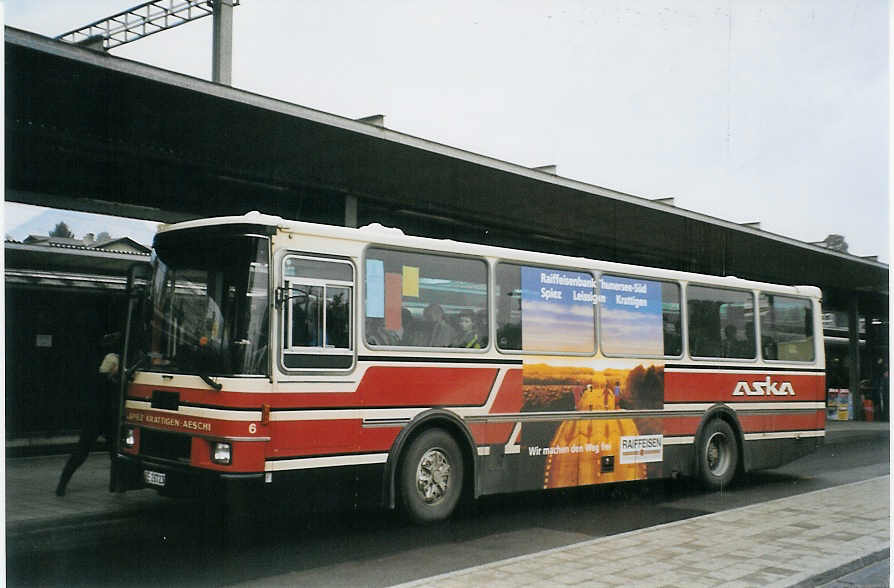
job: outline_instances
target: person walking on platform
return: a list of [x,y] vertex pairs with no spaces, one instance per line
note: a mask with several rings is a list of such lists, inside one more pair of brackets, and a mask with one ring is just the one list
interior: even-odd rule
[[106,352],[99,367],[95,383],[87,393],[86,404],[83,408],[82,429],[75,449],[65,464],[56,489],[56,496],[65,496],[66,488],[74,472],[83,464],[94,444],[100,435],[104,435],[107,441],[112,445],[115,432],[118,412],[119,362],[118,348],[121,340],[120,333],[109,333],[102,338],[102,349]]

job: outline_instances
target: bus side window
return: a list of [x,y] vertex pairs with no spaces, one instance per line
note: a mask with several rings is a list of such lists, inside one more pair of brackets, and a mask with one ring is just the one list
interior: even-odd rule
[[496,300],[497,330],[496,334],[498,348],[506,350],[522,350],[521,304],[522,300],[520,266],[501,263],[496,266]]
[[365,262],[365,340],[369,346],[392,346],[479,349],[487,347],[489,330],[487,318],[488,290],[488,277],[487,264],[479,259],[370,247]]
[[351,332],[353,296],[353,266],[345,261],[292,254],[283,259],[282,295],[282,366],[288,369],[349,369],[353,364],[353,345]]
[[715,358],[750,359],[756,358],[756,349],[753,294],[750,292],[690,285],[687,290],[687,306],[689,321],[689,341],[690,355],[694,357]]
[[553,354],[593,354],[596,349],[595,303],[597,299],[598,284],[591,273],[580,270],[549,268],[500,263],[496,267],[496,284],[497,345],[501,350],[512,351],[541,352]]
[[600,290],[605,294],[601,302],[600,321],[601,350],[607,355],[621,356],[626,355],[659,357],[664,356],[679,357],[682,352],[682,339],[680,301],[680,288],[679,284],[634,277],[618,276],[603,274],[600,279]]
[[664,347],[664,355],[676,357],[682,355],[682,325],[681,302],[680,286],[676,284],[662,283],[662,324]]

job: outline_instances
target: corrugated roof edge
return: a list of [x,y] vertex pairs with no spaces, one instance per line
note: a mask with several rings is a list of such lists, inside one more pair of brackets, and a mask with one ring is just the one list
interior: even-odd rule
[[5,239],[4,244],[15,245],[32,250],[38,251],[52,249],[57,249],[76,250],[94,253],[103,253],[151,257],[151,252],[123,251],[93,247],[55,243],[33,244],[28,244],[12,239]]
[[396,131],[371,125],[348,118],[205,80],[69,44],[32,32],[5,26],[5,42],[45,51],[58,56],[76,60],[123,73],[177,86],[293,116],[297,116],[325,124],[454,157],[493,168],[586,192],[591,194],[631,203],[745,233],[749,233],[787,244],[888,270],[888,263],[866,259],[854,254],[829,250],[798,239],[743,225],[683,208],[672,206],[643,197],[565,177],[557,176],[516,164]]

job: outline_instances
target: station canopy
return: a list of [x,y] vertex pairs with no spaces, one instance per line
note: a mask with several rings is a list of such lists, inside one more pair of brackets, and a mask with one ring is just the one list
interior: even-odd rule
[[170,222],[202,216],[241,214],[253,209],[285,218],[336,224],[348,222],[379,222],[416,234],[780,283],[815,285],[823,287],[826,303],[842,307],[857,292],[860,312],[887,317],[888,265],[760,230],[425,140],[362,121],[353,120],[149,66],[8,27],[5,31],[5,131],[6,199],[10,201]]

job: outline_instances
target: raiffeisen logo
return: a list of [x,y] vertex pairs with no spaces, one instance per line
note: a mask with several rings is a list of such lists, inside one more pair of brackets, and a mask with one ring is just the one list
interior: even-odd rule
[[794,396],[795,392],[790,382],[777,383],[772,381],[769,375],[763,380],[757,380],[750,383],[743,381],[739,381],[736,386],[732,394],[734,396],[767,396],[771,395],[780,396]]

